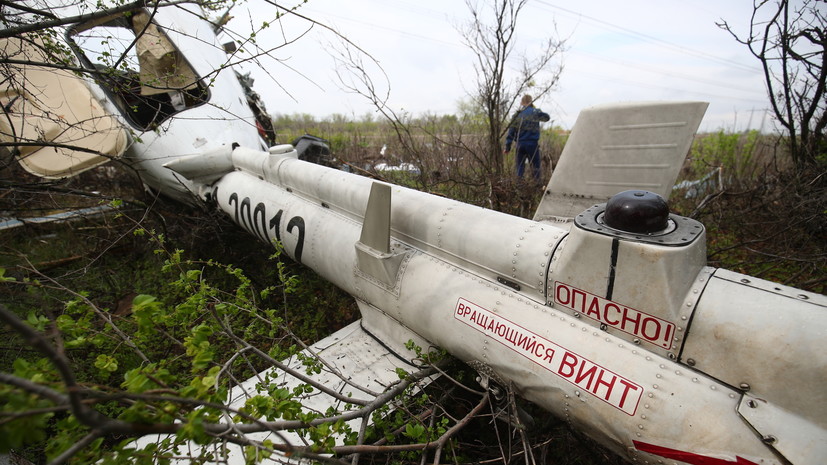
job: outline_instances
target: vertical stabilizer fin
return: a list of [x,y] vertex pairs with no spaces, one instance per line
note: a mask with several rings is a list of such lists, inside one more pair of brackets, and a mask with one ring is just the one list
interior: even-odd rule
[[362,272],[392,288],[396,283],[404,254],[391,252],[390,245],[391,219],[391,185],[373,182],[365,213],[360,239],[355,245],[357,260],[357,266]]
[[565,220],[575,216],[594,204],[604,202],[618,192],[633,189],[643,189],[668,198],[707,106],[707,102],[639,102],[598,106],[584,110],[580,113],[534,217],[535,220]]
[[389,253],[390,249],[390,223],[391,201],[391,189],[389,185],[375,182],[372,184],[361,233],[360,242],[364,245],[373,249],[380,253]]

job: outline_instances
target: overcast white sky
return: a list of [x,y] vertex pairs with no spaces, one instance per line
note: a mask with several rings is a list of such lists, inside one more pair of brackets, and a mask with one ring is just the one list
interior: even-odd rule
[[[752,1],[688,0],[584,0],[576,2],[556,0],[530,0],[520,19],[515,53],[530,52],[548,35],[568,38],[568,48],[562,57],[564,68],[558,90],[536,103],[552,115],[554,123],[570,129],[581,109],[599,104],[640,100],[701,100],[710,102],[701,130],[758,128],[772,130],[760,67],[747,50],[714,24],[724,18],[740,32],[746,32],[752,8]],[[295,10],[340,32],[378,60],[390,80],[390,107],[399,112],[453,114],[473,86],[473,54],[462,42],[456,27],[469,21],[468,7],[459,0],[310,0]],[[271,54],[275,59],[261,60],[262,69],[247,64],[243,69],[254,73],[256,90],[262,95],[271,114],[307,113],[322,118],[337,113],[358,118],[374,109],[364,97],[343,91],[336,78],[335,65],[330,52],[339,42],[333,33],[297,17],[289,15],[275,22],[276,8],[260,0],[254,0],[235,8],[229,28],[240,31],[268,20],[272,25],[257,35],[258,44],[265,48],[292,41]],[[385,88],[384,79],[378,71],[373,74],[378,86]]]

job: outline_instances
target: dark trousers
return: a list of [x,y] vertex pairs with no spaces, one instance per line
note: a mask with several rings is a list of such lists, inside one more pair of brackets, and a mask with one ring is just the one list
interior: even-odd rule
[[517,176],[521,178],[524,176],[524,166],[527,159],[532,168],[534,180],[539,183],[541,181],[540,176],[540,169],[541,163],[538,143],[523,143],[516,146],[516,162]]

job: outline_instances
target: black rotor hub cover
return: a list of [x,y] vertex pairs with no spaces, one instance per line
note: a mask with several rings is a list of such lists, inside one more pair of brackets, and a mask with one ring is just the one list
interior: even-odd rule
[[616,230],[633,233],[646,234],[652,234],[663,231],[668,228],[669,208],[665,200],[657,194],[641,190],[629,190],[614,195],[606,205],[603,220],[604,224]]

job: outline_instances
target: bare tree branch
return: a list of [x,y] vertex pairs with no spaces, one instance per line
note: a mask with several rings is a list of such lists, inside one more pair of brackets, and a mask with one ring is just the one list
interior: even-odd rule
[[76,23],[89,21],[102,18],[113,15],[156,4],[164,6],[185,3],[192,3],[192,0],[166,0],[162,2],[155,2],[143,0],[137,0],[119,6],[90,13],[61,18],[57,18],[11,27],[6,29],[0,30],[0,38],[7,38],[21,35],[26,33],[44,30]]
[[[777,120],[785,130],[792,159],[798,165],[815,163],[823,150],[827,125],[827,68],[824,63],[827,56],[827,19],[819,0],[807,0],[791,5],[789,0],[755,0],[748,31],[745,35],[738,34],[732,25],[723,20],[717,24],[738,42],[747,46],[750,52],[761,64],[770,105]],[[763,13],[769,9],[769,16]]]

